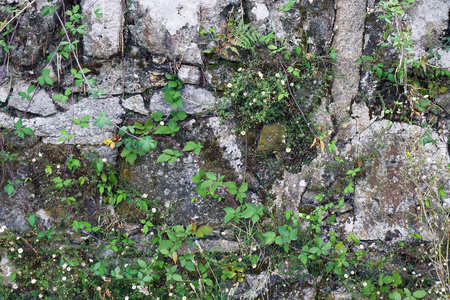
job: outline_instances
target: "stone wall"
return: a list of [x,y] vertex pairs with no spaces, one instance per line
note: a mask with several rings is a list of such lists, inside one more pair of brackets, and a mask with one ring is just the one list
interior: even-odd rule
[[[39,89],[31,104],[17,94],[35,83],[43,67],[42,62],[61,40],[60,27],[57,18],[40,16],[46,0],[39,0],[24,12],[12,43],[15,47],[5,60],[5,52],[1,51],[2,72],[0,125],[4,128],[12,128],[19,118],[36,133],[22,141],[11,135],[11,146],[23,149],[11,172],[19,179],[34,178],[20,189],[34,211],[46,212],[50,223],[57,223],[59,206],[44,187],[52,183],[42,174],[45,163],[29,163],[42,154],[48,163],[64,164],[67,148],[60,139],[62,129],[73,128],[75,137],[69,141],[75,154],[94,149],[120,170],[138,192],[147,194],[164,205],[172,204],[177,212],[175,218],[185,226],[192,220],[202,224],[209,224],[218,229],[222,226],[223,209],[228,203],[217,203],[215,199],[191,200],[199,197],[191,178],[198,173],[198,167],[188,156],[174,164],[154,164],[164,146],[160,145],[157,151],[138,158],[134,166],[124,164],[119,150],[104,145],[102,141],[112,138],[118,128],[106,125],[102,130],[93,125],[95,118],[90,118],[88,128],[73,127],[72,119],[104,112],[115,124],[122,125],[145,121],[152,112],[161,111],[168,115],[169,109],[161,90],[167,83],[164,73],[175,72],[185,85],[182,92],[188,117],[182,124],[182,130],[173,137],[178,144],[191,140],[200,141],[204,148],[199,158],[209,170],[227,175],[227,180],[246,181],[250,183],[250,202],[265,203],[267,193],[273,198],[274,208],[289,209],[298,212],[310,205],[316,205],[315,195],[326,189],[332,190],[342,175],[326,167],[334,162],[333,155],[319,150],[313,163],[303,165],[299,173],[277,170],[282,176],[267,181],[261,174],[263,168],[253,171],[247,168],[245,137],[235,135],[236,123],[221,121],[215,114],[226,84],[243,61],[238,57],[213,57],[202,54],[213,45],[199,35],[199,30],[213,27],[218,33],[231,12],[241,15],[263,33],[276,32],[278,37],[297,45],[307,39],[310,54],[325,55],[334,47],[337,57],[330,94],[316,111],[317,122],[332,127],[332,138],[337,140],[342,157],[360,166],[357,158],[377,151],[366,170],[355,179],[355,194],[346,199],[346,209],[341,212],[342,230],[364,241],[382,240],[387,242],[408,239],[411,232],[420,232],[425,240],[434,238],[419,224],[416,188],[405,171],[425,155],[424,174],[413,175],[428,178],[435,175],[437,181],[446,182],[449,159],[447,126],[431,135],[436,142],[422,147],[417,146],[425,131],[421,126],[397,122],[388,124],[377,95],[386,91],[368,70],[354,62],[363,55],[371,55],[383,33],[381,20],[366,13],[377,8],[377,0],[299,0],[287,13],[276,9],[289,1],[240,0],[127,0],[97,0],[103,18],[97,18],[91,8],[93,0],[79,0],[83,14],[86,34],[81,36],[77,48],[81,65],[91,70],[87,78],[97,79],[97,86],[107,92],[95,101],[86,94],[87,87],[82,85],[75,90],[77,96],[63,104],[51,98],[71,85],[70,61],[58,55],[52,62],[50,75],[55,85]],[[444,0],[417,0],[408,11],[405,22],[409,24],[416,54],[422,57],[431,43],[436,44],[448,30],[450,3]],[[18,194],[11,197],[0,193],[0,223],[21,233],[30,229],[26,218],[27,209]],[[89,216],[89,207],[100,207],[99,199],[83,199],[84,213]],[[450,65],[450,54],[440,49],[441,59],[439,63],[447,69]],[[450,97],[444,93],[438,97],[440,107],[447,109]],[[2,191],[9,176],[2,164]],[[0,1],[2,8],[13,6],[18,1]],[[259,140],[260,131],[254,133],[254,144]],[[1,20],[6,19],[7,13],[1,12]],[[394,61],[396,53],[388,53]],[[78,1],[66,1],[69,6]]]

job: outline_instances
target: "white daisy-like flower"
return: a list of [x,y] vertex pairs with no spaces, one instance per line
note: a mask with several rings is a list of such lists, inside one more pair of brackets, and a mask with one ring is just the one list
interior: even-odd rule
[[367,286],[367,282],[363,282],[362,284],[365,288]]
[[58,170],[61,166],[59,164],[55,167],[57,167]]
[[255,264],[253,264],[252,267],[254,269],[258,266]]
[[167,295],[169,295],[170,298],[173,294],[171,292]]
[[235,93],[231,93],[231,96],[234,97],[235,95]]
[[142,198],[147,198],[148,196],[145,192],[143,195],[142,193]]
[[33,163],[37,161],[36,160],[34,157],[32,160]]
[[23,251],[22,247],[21,249],[20,247],[17,251],[18,253],[22,253]]
[[57,291],[57,287],[53,287],[53,291]]
[[286,148],[286,152],[288,153],[291,152],[291,148]]
[[182,300],[187,300],[187,298],[188,297],[184,296],[183,295]]
[[241,66],[238,70],[238,72],[241,72],[243,69]]
[[4,224],[0,229],[0,233],[3,233],[6,229],[7,228]]
[[136,285],[132,285],[132,289],[135,290],[136,289]]
[[32,279],[31,282],[33,284],[35,284],[36,283],[36,279]]
[[83,266],[81,267],[83,267],[87,266],[86,265],[85,261],[84,263],[83,261],[81,265]]
[[100,291],[101,289],[101,287],[99,285],[96,289],[98,290],[96,291]]
[[160,126],[164,126],[164,122],[162,120],[160,123]]
[[247,133],[245,131],[241,131],[241,135],[245,136],[244,135]]
[[258,76],[262,79],[263,78],[263,74],[259,71],[258,72]]
[[68,266],[66,270],[68,271],[71,271],[71,268],[69,267]]
[[294,85],[294,83],[291,82],[290,85],[292,88]]
[[43,294],[39,294],[38,296],[39,298],[43,298]]
[[345,279],[346,278],[349,278],[349,275],[348,274],[344,274]]
[[347,106],[346,109],[347,110],[349,111],[350,110],[350,106]]
[[103,163],[107,162],[107,160],[108,159],[104,158],[102,160]]
[[129,297],[127,296],[125,296],[124,300],[129,300]]
[[277,77],[280,77],[279,73],[277,73],[276,72],[275,77],[279,78]]
[[13,285],[13,289],[17,289],[18,287],[18,285],[14,283]]
[[238,261],[241,262],[242,260],[242,258],[238,258]]
[[285,85],[285,81],[283,80],[281,80],[281,85]]
[[165,206],[167,208],[169,208],[170,204],[168,203],[166,203]]
[[360,249],[364,249],[364,247],[362,244],[360,245],[359,246]]
[[264,95],[265,95],[265,91],[262,91],[261,94]]
[[67,277],[66,279],[66,276],[64,276],[60,279],[62,279],[62,281],[66,281]]
[[42,157],[43,156],[41,152],[39,152],[38,155],[40,157]]
[[257,101],[255,97],[253,100],[254,103],[257,103],[255,102]]
[[247,92],[245,92],[244,91],[243,96],[247,96]]
[[152,208],[151,212],[152,211],[154,213],[156,213],[156,208]]
[[307,215],[306,218],[307,219],[309,220],[310,219],[310,215]]
[[230,84],[229,82],[227,85],[228,88],[231,88],[232,86],[231,82]]

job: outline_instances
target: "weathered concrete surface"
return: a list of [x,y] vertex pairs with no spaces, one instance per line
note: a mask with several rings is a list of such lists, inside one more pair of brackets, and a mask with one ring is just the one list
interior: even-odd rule
[[146,110],[143,99],[141,95],[135,95],[126,99],[122,100],[122,104],[123,108],[139,113],[144,115],[148,115],[150,113]]

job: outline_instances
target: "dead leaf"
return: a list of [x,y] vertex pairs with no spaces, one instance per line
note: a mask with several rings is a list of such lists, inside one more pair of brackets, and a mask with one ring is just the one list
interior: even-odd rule
[[172,255],[173,260],[176,265],[178,258],[177,252],[175,250]]
[[325,145],[323,141],[321,140],[320,139],[320,144],[321,152],[323,153],[325,149]]
[[309,147],[312,148],[317,144],[317,138],[315,138],[312,145]]

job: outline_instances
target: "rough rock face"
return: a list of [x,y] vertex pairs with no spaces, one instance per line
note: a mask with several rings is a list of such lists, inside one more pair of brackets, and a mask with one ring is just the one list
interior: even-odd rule
[[102,18],[97,18],[93,9],[89,9],[93,2],[89,1],[83,0],[81,5],[86,11],[84,23],[88,25],[84,39],[83,48],[84,46],[84,55],[91,57],[106,59],[115,54],[118,53],[122,35],[122,18],[123,20],[122,4],[120,0],[99,1],[98,7],[103,15]]
[[[163,206],[170,203],[174,206],[175,220],[186,225],[192,220],[201,224],[207,224],[214,227],[222,225],[224,213],[222,208],[233,204],[229,201],[223,200],[218,204],[217,199],[201,199],[196,191],[196,185],[191,178],[198,174],[199,167],[192,157],[185,155],[181,157],[174,164],[164,163],[156,164],[157,157],[161,154],[163,149],[175,149],[171,143],[163,140],[159,140],[157,151],[152,151],[137,160],[133,167],[124,166],[123,174],[139,192],[148,194],[149,198],[155,200]],[[229,149],[237,148],[236,140],[227,140],[228,144],[221,144],[216,132],[210,128],[212,123],[217,123],[215,127],[220,126],[225,128],[225,124],[219,125],[217,117],[210,119],[191,119],[180,124],[181,129],[174,138],[175,142],[183,147],[187,141],[199,141],[204,147],[199,157],[200,161],[206,170],[224,175],[227,180],[236,180],[240,174],[236,172],[233,167],[242,157],[227,158],[224,154]],[[240,160],[240,165],[244,164]]]
[[[213,112],[216,104],[216,99],[214,95],[208,90],[191,85],[184,85],[184,88],[181,92],[183,99],[184,97],[183,106],[183,110],[189,115],[202,115],[209,114]],[[162,91],[159,91],[154,94],[150,100],[150,111],[154,112],[161,111],[164,115],[168,115],[171,111],[171,107],[169,106],[164,98],[164,95]]]
[[[77,131],[74,137],[68,143],[81,144],[101,145],[103,140],[111,138],[113,132],[116,130],[107,124],[101,131],[94,123],[98,114],[105,112],[107,116],[114,122],[118,123],[122,122],[120,116],[125,113],[119,102],[119,98],[109,98],[99,99],[98,102],[89,98],[85,98],[72,106],[69,111],[46,118],[41,117],[24,120],[23,125],[34,130],[36,135],[43,137],[43,142],[47,143],[58,144],[63,143],[59,139],[61,136],[61,130],[65,128],[68,132],[72,128]],[[81,119],[88,115],[92,116],[89,122],[90,126],[85,128],[74,128],[72,118]]]
[[198,33],[200,25],[207,29],[213,26],[218,32],[222,23],[225,23],[227,15],[232,6],[236,6],[241,3],[237,0],[196,0],[187,2],[182,0],[166,1],[135,0],[131,2],[133,7],[132,13],[135,25],[129,25],[130,31],[139,44],[150,52],[162,54],[167,54],[172,58],[179,57],[183,57],[183,62],[195,65],[202,65],[201,50],[197,42],[198,38]]
[[9,99],[8,104],[10,107],[15,108],[21,111],[26,111],[28,108],[28,112],[42,116],[47,116],[57,113],[56,107],[52,99],[45,90],[41,89],[37,92],[33,99],[31,104],[27,99],[21,99],[21,96],[18,95],[19,92],[26,92],[29,86],[28,84],[22,82],[16,85]]
[[355,190],[355,212],[354,235],[362,240],[382,240],[389,241],[393,239],[407,239],[409,233],[419,232],[425,240],[431,238],[420,226],[420,210],[415,207],[420,205],[421,195],[420,190],[433,184],[434,180],[443,185],[448,175],[444,170],[450,161],[446,148],[446,141],[436,134],[431,137],[436,140],[435,144],[429,143],[424,146],[416,143],[415,141],[421,141],[426,132],[419,126],[396,123],[388,125],[386,121],[377,121],[362,132],[359,138],[353,145],[359,151],[360,155],[368,155],[376,149],[378,153],[373,160],[366,176],[357,182]]

